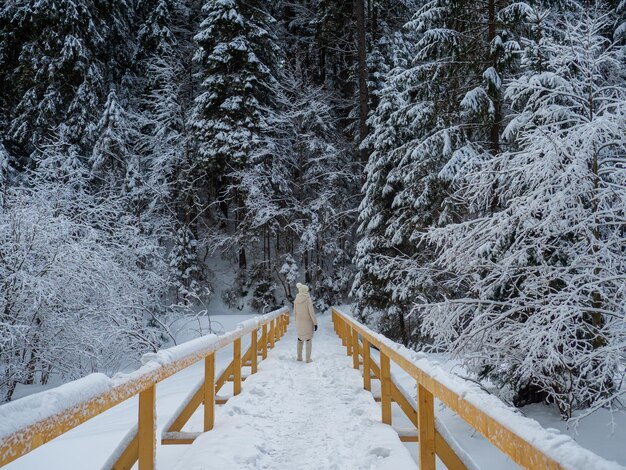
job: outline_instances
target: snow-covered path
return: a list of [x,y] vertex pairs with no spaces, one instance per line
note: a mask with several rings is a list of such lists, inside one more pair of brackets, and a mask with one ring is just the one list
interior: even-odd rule
[[199,437],[185,452],[175,468],[182,470],[313,469],[321,470],[392,469],[397,470],[414,469],[416,464],[392,427],[380,423],[380,408],[370,393],[363,390],[361,374],[351,367],[351,362],[334,333],[329,319],[323,317],[313,343],[313,362],[309,364],[295,361],[296,336],[293,322],[287,333],[259,366],[259,373],[245,380],[241,394],[232,398],[217,411],[215,429]]

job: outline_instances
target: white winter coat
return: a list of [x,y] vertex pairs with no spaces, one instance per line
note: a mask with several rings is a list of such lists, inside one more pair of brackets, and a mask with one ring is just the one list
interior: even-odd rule
[[308,293],[300,293],[296,295],[294,303],[294,313],[298,338],[303,341],[312,339],[314,330],[314,325],[317,325],[317,322],[312,301]]

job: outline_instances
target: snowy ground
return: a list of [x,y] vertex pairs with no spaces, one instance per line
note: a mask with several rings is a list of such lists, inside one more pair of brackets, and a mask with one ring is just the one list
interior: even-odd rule
[[[122,403],[39,448],[3,468],[9,470],[77,470],[100,469],[108,457],[129,430],[137,421],[137,399],[133,398]],[[160,436],[161,429],[203,374],[203,363],[198,363],[157,384],[157,431]],[[157,444],[157,458],[160,470],[172,468],[185,450],[185,446],[161,446]],[[212,317],[227,330],[231,330],[240,322],[253,317],[253,315],[225,315]],[[232,360],[232,350],[228,348],[218,352],[216,358],[216,369],[220,370]],[[219,393],[226,395],[231,393],[229,382]],[[246,339],[242,343],[243,348],[247,348]]]
[[[376,423],[380,420],[380,408],[368,393],[361,390],[362,384],[360,374],[351,368],[351,362],[332,331],[329,315],[319,315],[321,326],[315,340],[312,365],[294,362],[293,323],[286,335],[260,366],[260,373],[244,381],[242,394],[218,409],[216,429],[201,438],[195,446],[157,446],[158,469],[173,470],[182,457],[186,463],[178,469],[209,468],[292,469],[304,462],[317,462],[308,468],[350,470],[373,468],[398,459],[398,470],[403,468],[400,461],[404,461],[397,438],[388,427]],[[136,422],[137,410],[136,400],[128,400],[5,467],[11,470],[99,469],[116,445]],[[582,445],[610,460],[626,465],[626,414],[615,415],[613,427],[606,412],[601,411],[582,421],[577,431],[567,428],[556,412],[545,406],[535,405],[523,409],[524,414],[537,420],[545,427],[557,428],[572,436]],[[482,470],[508,470],[518,467],[455,415],[439,405],[438,414],[463,448]],[[196,364],[159,384],[157,390],[158,433],[202,374],[202,364]],[[212,466],[199,456],[212,454],[211,463],[219,455],[224,459],[247,456],[241,467],[229,465]],[[213,316],[227,331],[251,315]],[[399,369],[392,367],[393,374],[406,390],[414,391],[414,382]],[[394,404],[393,423],[399,427],[408,427],[408,422],[399,408]],[[226,365],[232,357],[231,349],[218,352],[217,369]],[[200,431],[201,415],[196,414],[185,430]],[[401,446],[417,461],[417,444],[407,443]],[[444,367],[452,369],[453,365],[442,356],[439,360]],[[355,430],[363,431],[368,426],[372,435],[360,436]],[[230,395],[229,383],[219,394]],[[195,467],[191,464],[199,457],[203,466]],[[275,424],[281,419],[286,420],[279,426]],[[191,450],[202,445],[202,451]],[[374,393],[378,384],[374,381]],[[272,467],[271,462],[280,462]]]
[[[347,357],[326,316],[315,336],[313,356],[315,361],[310,364],[295,361],[295,329],[291,328],[266,361],[261,363],[258,374],[245,380],[242,394],[229,400],[226,405],[218,409],[215,429],[197,439],[176,467],[177,470],[326,469],[330,470],[359,469],[415,469],[415,464],[407,450],[391,427],[380,423],[380,408],[370,393],[363,390],[361,373],[351,368],[351,359]],[[189,428],[193,431],[201,430],[202,422],[199,414]]]

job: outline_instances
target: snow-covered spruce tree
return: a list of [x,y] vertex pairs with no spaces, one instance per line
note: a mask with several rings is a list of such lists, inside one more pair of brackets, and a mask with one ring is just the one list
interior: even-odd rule
[[[218,202],[219,210],[214,215],[221,219],[222,228],[234,230],[246,216],[243,201],[245,195],[239,187],[239,183],[234,175],[250,165],[250,158],[259,145],[261,133],[268,129],[276,83],[275,74],[278,50],[273,32],[275,20],[267,12],[266,5],[261,1],[224,0],[219,2],[207,1],[202,8],[205,17],[195,38],[198,46],[194,58],[199,68],[198,75],[201,82],[201,92],[195,100],[191,121],[197,141],[197,157],[204,173],[203,183],[210,199]],[[240,270],[247,269],[246,247],[257,234],[237,230],[231,244],[238,255]]]
[[192,133],[188,123],[193,100],[194,82],[192,75],[192,58],[194,50],[192,10],[184,0],[152,0],[146,3],[147,16],[139,29],[138,38],[139,47],[136,57],[143,74],[138,81],[140,92],[138,105],[142,126],[138,147],[145,162],[146,188],[145,193],[149,209],[156,223],[162,226],[165,244],[172,247],[169,255],[172,286],[176,300],[187,304],[201,295],[201,279],[206,283],[197,253],[197,222],[202,210],[198,203],[198,193],[204,194],[207,189],[195,184],[199,166],[193,157]]
[[199,295],[200,287],[198,280],[201,276],[198,264],[198,244],[191,230],[185,226],[181,226],[177,231],[173,246],[169,254],[170,268],[174,278],[176,294],[176,301],[181,302],[186,304]]
[[372,150],[365,172],[366,179],[362,190],[363,198],[360,204],[358,234],[360,238],[356,245],[355,263],[356,271],[351,295],[355,302],[355,313],[360,320],[374,325],[380,331],[392,338],[408,343],[408,332],[404,322],[409,305],[395,298],[394,270],[396,266],[389,261],[401,255],[406,247],[387,230],[394,208],[392,203],[402,186],[401,181],[390,184],[387,180],[389,173],[402,159],[404,145],[417,137],[411,119],[407,119],[406,107],[412,104],[407,101],[407,82],[401,79],[407,72],[415,52],[413,48],[414,38],[399,33],[394,36],[389,48],[391,57],[388,71],[381,89],[377,94],[378,105],[368,121],[372,131],[364,143]]
[[[295,269],[303,274],[304,280],[312,284],[320,306],[336,302],[346,291],[347,267],[350,257],[349,248],[355,180],[344,138],[336,129],[336,118],[329,103],[330,97],[322,88],[313,85],[300,67],[288,68],[277,91],[279,110],[272,119],[273,127],[263,135],[257,153],[253,154],[249,165],[234,176],[245,196],[243,201],[246,217],[241,221],[240,230],[258,235],[257,242],[264,256],[258,263],[264,271],[263,279],[277,279],[284,284],[286,296],[290,294],[284,276]],[[285,264],[289,265],[285,273],[281,273]]]
[[95,123],[107,91],[107,83],[120,77],[123,68],[130,58],[128,26],[133,11],[130,3],[125,0],[114,2],[99,0],[44,0],[36,2],[6,1],[0,7],[0,89],[2,111],[7,113],[7,128],[3,130],[12,143],[12,150],[17,157],[25,159],[53,133],[63,133],[66,139],[82,145],[84,150],[90,147]]
[[[438,247],[437,265],[451,276],[447,285],[459,290],[457,297],[418,309],[426,330],[432,334],[436,345],[444,346],[461,355],[472,372],[512,388],[517,405],[540,400],[556,403],[565,419],[576,409],[611,405],[623,373],[626,311],[626,235],[624,228],[626,197],[626,90],[623,66],[626,52],[623,43],[612,38],[613,13],[600,2],[578,4],[574,14],[554,15],[538,11],[528,14],[535,38],[526,42],[523,74],[509,83],[506,94],[516,113],[503,135],[513,144],[511,150],[484,160],[476,170],[466,175],[457,195],[471,214],[470,220],[429,231],[425,239]],[[493,210],[493,198],[497,199],[497,210]]]
[[96,139],[94,145],[90,162],[93,174],[103,181],[119,187],[126,175],[132,158],[136,151],[136,145],[138,137],[137,125],[134,121],[135,117],[123,107],[115,91],[110,90],[99,121],[95,129]]
[[[387,81],[389,100],[382,97],[376,113],[393,116],[391,126],[385,116],[372,124],[373,137],[370,141],[376,154],[368,170],[368,181],[379,181],[364,206],[362,232],[370,222],[369,209],[379,193],[388,199],[386,212],[377,211],[373,227],[379,235],[380,251],[372,243],[368,249],[366,266],[360,259],[364,272],[379,271],[376,277],[383,282],[384,290],[380,293],[372,292],[370,288],[358,290],[357,313],[368,305],[387,312],[380,318],[379,327],[390,335],[405,340],[414,332],[394,331],[405,326],[401,315],[408,315],[407,305],[421,297],[432,298],[439,288],[428,267],[434,256],[434,247],[424,243],[421,234],[431,226],[443,225],[460,216],[449,199],[452,171],[441,173],[443,167],[460,170],[489,154],[498,152],[501,146],[499,133],[503,117],[501,84],[505,75],[510,72],[513,52],[520,49],[513,32],[527,6],[519,3],[488,1],[484,8],[477,8],[473,2],[451,2],[434,0],[424,4],[407,27],[407,34],[415,38],[414,51],[407,66],[390,71]],[[402,136],[394,141],[386,137],[387,133]],[[403,126],[402,132],[395,131],[392,126]],[[377,147],[385,154],[381,161]]]
[[11,169],[11,158],[8,152],[1,141],[0,144],[0,207],[4,206],[4,201],[8,188]]
[[95,193],[89,187],[89,173],[76,145],[56,142],[55,146],[43,149],[37,160],[37,171],[21,186],[14,185],[7,190],[5,203],[0,208],[0,352],[0,400],[10,400],[18,384],[46,383],[53,375],[69,380],[97,370],[112,371],[148,350],[154,350],[161,345],[160,329],[148,326],[151,319],[159,315],[159,297],[165,286],[163,259],[156,237],[141,233],[125,216],[125,200]]

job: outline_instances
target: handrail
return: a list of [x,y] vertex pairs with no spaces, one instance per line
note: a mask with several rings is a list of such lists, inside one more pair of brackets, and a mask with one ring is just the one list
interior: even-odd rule
[[[234,345],[235,362],[239,353],[238,370],[233,370],[235,395],[241,387],[241,338],[250,333],[256,346],[257,331],[262,328],[263,334],[257,351],[253,351],[250,356],[254,355],[255,373],[257,354],[261,352],[264,359],[267,355],[267,347],[273,348],[275,342],[284,334],[289,323],[289,309],[285,307],[265,315],[239,324],[238,328],[220,336],[208,335],[156,353],[145,355],[146,363],[134,372],[109,378],[102,374],[95,374],[44,392],[9,403],[0,407],[0,422],[3,414],[12,416],[11,422],[24,422],[18,429],[11,430],[10,434],[0,435],[0,468],[38,447],[135,395],[139,395],[139,416],[136,436],[119,453],[119,458],[111,468],[128,468],[138,461],[140,470],[153,469],[155,464],[156,433],[155,418],[155,385],[165,379],[199,361],[205,359],[205,384],[202,398],[205,408],[205,430],[213,426],[216,389],[214,375],[215,352],[230,344]],[[58,391],[80,391],[66,407],[49,411],[45,409],[37,410],[39,415],[35,422],[28,422],[37,399],[46,394],[52,396]],[[22,412],[26,415],[22,421],[17,415]],[[206,379],[211,373],[213,378],[209,384]],[[206,399],[212,391],[213,400]],[[93,385],[85,388],[84,384]]]
[[[466,465],[457,457],[450,455],[451,449],[438,433],[434,409],[434,398],[438,399],[514,461],[525,468],[536,470],[543,469],[558,470],[588,468],[607,470],[624,469],[621,465],[608,461],[577,444],[573,439],[560,433],[542,428],[536,421],[519,415],[498,399],[484,391],[474,384],[469,384],[432,363],[422,355],[408,349],[371,330],[333,306],[332,317],[335,330],[347,350],[347,355],[352,355],[354,368],[358,368],[362,358],[363,368],[364,388],[371,390],[370,378],[375,377],[381,381],[381,394],[382,422],[391,425],[391,402],[402,393],[393,383],[390,372],[390,361],[394,362],[416,381],[417,392],[417,419],[409,417],[417,427],[417,440],[420,444],[419,455],[420,470],[435,470],[435,455],[439,456],[448,468],[463,469]],[[380,351],[380,367],[372,362],[370,355],[371,345]],[[407,406],[406,401],[400,404],[403,409]]]

